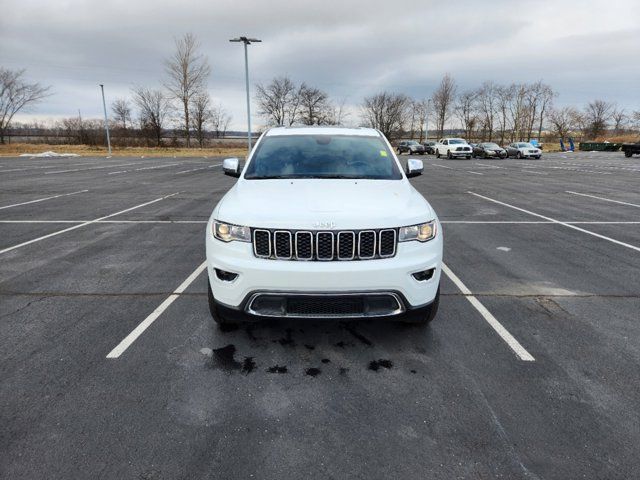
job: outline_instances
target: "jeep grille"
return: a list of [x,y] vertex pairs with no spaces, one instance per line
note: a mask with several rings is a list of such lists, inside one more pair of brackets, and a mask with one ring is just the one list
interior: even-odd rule
[[392,257],[396,254],[397,236],[397,229],[393,229],[329,231],[299,231],[283,230],[253,229],[252,234],[255,257],[280,260],[302,260],[325,261],[366,260]]

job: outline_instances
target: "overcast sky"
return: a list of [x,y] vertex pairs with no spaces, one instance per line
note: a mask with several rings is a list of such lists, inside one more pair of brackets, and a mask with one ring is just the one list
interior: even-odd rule
[[[453,75],[461,90],[477,87],[484,79],[504,83],[544,80],[560,94],[555,104],[580,106],[596,98],[612,101],[629,110],[640,109],[640,0],[484,0],[414,1],[285,0],[213,0],[209,1],[121,0],[86,1],[74,0],[2,0],[0,11],[0,65],[9,68],[27,68],[28,78],[51,85],[55,94],[32,111],[29,116],[48,118],[76,115],[79,108],[86,117],[102,116],[98,83],[104,83],[108,102],[119,96],[127,96],[132,85],[162,86],[163,60],[173,49],[174,38],[190,31],[197,36],[213,70],[208,87],[212,96],[233,114],[233,128],[246,128],[242,46],[228,42],[228,38],[244,34],[261,38],[264,43],[250,46],[250,70],[253,82],[264,82],[281,73],[326,90],[331,96],[357,109],[363,97],[384,89],[427,98],[446,71]],[[354,113],[350,121],[358,123]]]

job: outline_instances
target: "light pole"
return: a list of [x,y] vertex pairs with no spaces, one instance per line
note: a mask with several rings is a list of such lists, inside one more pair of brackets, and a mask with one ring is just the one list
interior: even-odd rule
[[108,154],[110,157],[112,153],[111,149],[110,138],[108,123],[108,120],[106,107],[104,91],[104,87],[103,84],[98,85],[100,86],[102,94],[103,107],[105,120],[105,125],[106,135],[108,146]]
[[248,60],[248,53],[247,46],[252,43],[261,42],[261,40],[254,38],[249,38],[245,36],[228,40],[231,42],[242,42],[244,45],[245,71],[246,92],[247,110],[248,134],[247,133],[248,141],[248,155],[250,154],[252,146],[252,135],[251,122],[250,101],[249,79]]

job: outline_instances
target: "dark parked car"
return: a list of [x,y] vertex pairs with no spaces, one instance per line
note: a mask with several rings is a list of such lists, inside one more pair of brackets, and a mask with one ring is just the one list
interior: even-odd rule
[[422,143],[424,144],[423,145],[427,154],[435,154],[435,150],[434,148],[437,142],[435,141],[426,141]]
[[495,143],[486,142],[477,144],[473,149],[473,154],[474,158],[480,157],[483,158],[488,158],[492,157],[499,158],[507,158],[507,151]]
[[640,154],[640,142],[635,142],[637,143],[624,143],[621,148],[625,155],[625,157],[630,158],[634,154]]
[[406,152],[409,154],[416,154],[425,155],[425,147],[416,141],[412,140],[403,140],[398,143],[397,148],[397,153],[400,154]]

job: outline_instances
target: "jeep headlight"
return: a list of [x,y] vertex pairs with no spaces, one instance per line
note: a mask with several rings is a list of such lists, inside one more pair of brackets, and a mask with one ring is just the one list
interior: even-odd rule
[[251,242],[251,235],[250,228],[246,226],[241,226],[214,221],[212,227],[214,237],[225,242],[236,241]]
[[404,227],[399,228],[399,242],[416,240],[421,242],[425,242],[431,240],[436,236],[437,230],[437,224],[435,220],[422,224]]

